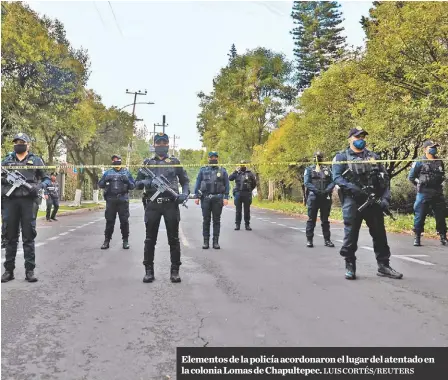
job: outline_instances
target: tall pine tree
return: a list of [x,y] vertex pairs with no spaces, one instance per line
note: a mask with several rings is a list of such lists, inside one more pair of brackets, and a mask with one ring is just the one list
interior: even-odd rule
[[231,48],[228,54],[227,54],[229,58],[229,62],[232,62],[233,60],[237,55],[237,51],[235,45],[236,44],[232,44]]
[[345,41],[345,37],[340,34],[344,28],[340,26],[343,20],[341,12],[339,10],[340,5],[335,1],[294,1],[292,14],[291,15],[294,21],[295,27],[291,33],[293,36],[295,46],[294,53],[296,58],[297,80],[297,86],[299,90],[303,90],[309,86],[313,77],[326,70],[332,61],[336,60],[342,57],[346,46]]

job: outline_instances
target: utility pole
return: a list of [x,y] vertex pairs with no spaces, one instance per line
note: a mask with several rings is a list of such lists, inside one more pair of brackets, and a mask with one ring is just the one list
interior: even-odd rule
[[155,132],[155,127],[158,126],[162,126],[163,128],[163,133],[165,133],[165,128],[169,125],[167,124],[166,123],[166,117],[167,116],[163,115],[163,120],[162,124],[154,124],[154,134]]
[[138,92],[130,92],[127,88],[126,90],[126,94],[132,94],[134,95],[133,108],[132,114],[133,120],[133,128],[132,135],[129,142],[128,147],[126,163],[127,168],[129,169],[131,151],[132,149],[132,143],[135,125],[135,111],[137,96],[140,95],[147,95],[147,90],[145,90],[144,94],[142,91],[138,90]]
[[172,153],[173,157],[175,154],[176,143],[176,139],[180,139],[180,136],[178,136],[174,135],[173,138],[173,142]]

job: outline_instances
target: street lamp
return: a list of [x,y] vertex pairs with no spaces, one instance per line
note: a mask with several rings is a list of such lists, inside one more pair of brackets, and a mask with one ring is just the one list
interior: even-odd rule
[[[151,105],[156,104],[153,102],[139,102],[135,103],[135,104],[146,104]],[[134,105],[134,104],[134,103],[130,103],[132,104],[129,104],[119,109],[119,111],[120,111],[127,107]]]

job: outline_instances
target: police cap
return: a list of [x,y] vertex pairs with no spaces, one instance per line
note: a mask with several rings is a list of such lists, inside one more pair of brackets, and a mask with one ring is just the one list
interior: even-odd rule
[[348,136],[349,139],[352,135],[353,136],[357,137],[361,135],[367,136],[368,134],[368,132],[364,130],[363,129],[358,127],[359,128],[354,128],[350,129]]
[[118,158],[120,160],[123,158],[119,155],[115,154],[111,156],[111,159],[113,162],[114,158]]
[[210,151],[208,154],[208,157],[210,157],[214,156],[219,157],[219,156],[218,152],[214,151]]
[[26,142],[27,143],[31,143],[31,139],[30,138],[27,134],[23,133],[19,133],[15,135],[12,141],[14,142],[18,140],[22,140]]
[[323,159],[324,156],[322,152],[318,151],[317,150],[314,154],[314,158],[319,158]]
[[435,147],[441,146],[437,143],[432,142],[434,141],[428,140],[423,143],[423,148],[432,147],[430,148]]
[[158,132],[154,137],[154,143],[157,143],[163,140],[169,142],[169,138],[168,135],[162,132]]

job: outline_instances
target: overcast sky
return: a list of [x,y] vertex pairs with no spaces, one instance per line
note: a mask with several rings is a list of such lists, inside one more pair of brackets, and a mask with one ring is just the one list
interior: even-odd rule
[[[121,107],[133,102],[133,96],[126,94],[126,89],[148,91],[147,96],[138,96],[138,101],[153,101],[156,105],[137,105],[137,117],[142,118],[149,130],[153,131],[153,123],[162,123],[162,114],[166,115],[168,125],[166,132],[171,136],[175,134],[180,137],[178,148],[201,148],[196,126],[196,118],[199,111],[197,93],[201,91],[209,92],[212,88],[212,79],[227,62],[227,54],[233,42],[239,53],[261,46],[284,53],[289,59],[293,59],[293,40],[289,32],[294,27],[291,17],[292,1],[261,2],[257,1],[209,1],[205,2],[187,1],[177,2],[163,1],[95,1],[27,1],[37,13],[61,20],[65,26],[68,38],[75,48],[83,47],[88,50],[91,61],[91,74],[88,85],[98,93],[106,105]],[[367,15],[372,2],[353,1],[341,2],[347,43],[357,46],[363,45],[364,34],[359,22],[362,15]]]

